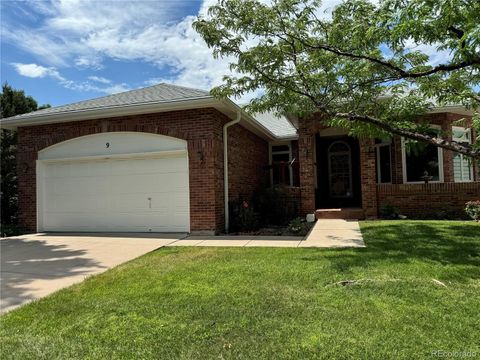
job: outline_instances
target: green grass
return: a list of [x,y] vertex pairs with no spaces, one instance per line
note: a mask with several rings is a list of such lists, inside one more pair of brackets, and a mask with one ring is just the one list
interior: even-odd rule
[[[434,350],[480,352],[480,225],[470,222],[426,221],[381,221],[361,223],[361,227],[368,247],[364,249],[206,248],[163,248],[36,302],[2,316],[0,334],[2,359],[66,359],[71,358],[110,359],[408,359],[431,358]],[[360,280],[355,284],[344,286],[334,284],[343,280]],[[445,286],[435,283],[433,279],[443,282]]]

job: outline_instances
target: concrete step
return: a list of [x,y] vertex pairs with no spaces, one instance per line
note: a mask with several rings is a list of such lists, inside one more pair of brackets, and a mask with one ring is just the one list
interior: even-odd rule
[[334,208],[330,209],[317,209],[315,213],[317,219],[335,219],[356,220],[360,220],[365,219],[365,215],[362,208]]

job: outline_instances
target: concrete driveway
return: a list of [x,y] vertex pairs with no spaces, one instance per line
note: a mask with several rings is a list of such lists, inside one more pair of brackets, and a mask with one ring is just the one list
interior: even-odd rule
[[28,235],[0,239],[0,280],[1,284],[0,301],[0,311],[5,312],[32,300],[40,298],[67,286],[83,281],[88,276],[103,272],[110,268],[135,258],[184,237],[184,234],[72,234],[49,233]]

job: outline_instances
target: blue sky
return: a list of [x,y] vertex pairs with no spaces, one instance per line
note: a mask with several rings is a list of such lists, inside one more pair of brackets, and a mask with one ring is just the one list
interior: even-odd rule
[[164,82],[205,89],[219,84],[224,73],[228,72],[228,60],[214,60],[210,51],[191,27],[191,22],[215,0],[167,0],[131,1],[49,0],[45,1],[1,1],[1,82],[7,81],[12,87],[24,90],[41,104],[48,103],[54,106]]
[[[92,98],[164,82],[207,90],[222,83],[222,77],[229,72],[229,64],[233,59],[214,59],[211,51],[191,26],[196,17],[206,13],[206,9],[218,0],[52,0],[0,0],[1,18],[1,83],[7,82],[15,88],[24,90],[41,104],[49,103],[54,106]],[[434,64],[444,61],[449,55],[444,51],[438,51],[434,45],[417,45],[412,42],[411,48],[424,50]],[[332,9],[342,0],[324,0],[318,14],[328,17]],[[238,101],[243,102],[259,93],[251,93]]]

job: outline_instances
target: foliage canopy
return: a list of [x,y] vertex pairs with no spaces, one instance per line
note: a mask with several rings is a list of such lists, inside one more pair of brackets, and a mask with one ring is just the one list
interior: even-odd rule
[[348,128],[353,135],[374,135],[397,134],[410,139],[429,143],[479,159],[480,155],[479,137],[471,145],[448,140],[449,134],[429,135],[426,125],[419,122],[418,118],[432,107],[459,104],[473,110],[473,126],[480,131],[480,119],[478,112],[480,105],[480,2],[476,0],[385,0],[373,3],[367,0],[345,0],[335,7],[331,16],[321,12],[321,0],[274,0],[269,4],[256,0],[221,0],[218,4],[209,8],[208,16],[197,20],[193,25],[211,48],[215,57],[233,57],[231,67],[233,75],[225,76],[223,85],[212,90],[215,95],[221,97],[238,97],[250,92],[260,90],[261,95],[250,102],[249,109],[253,111],[274,110],[303,117],[316,113],[328,124]]

